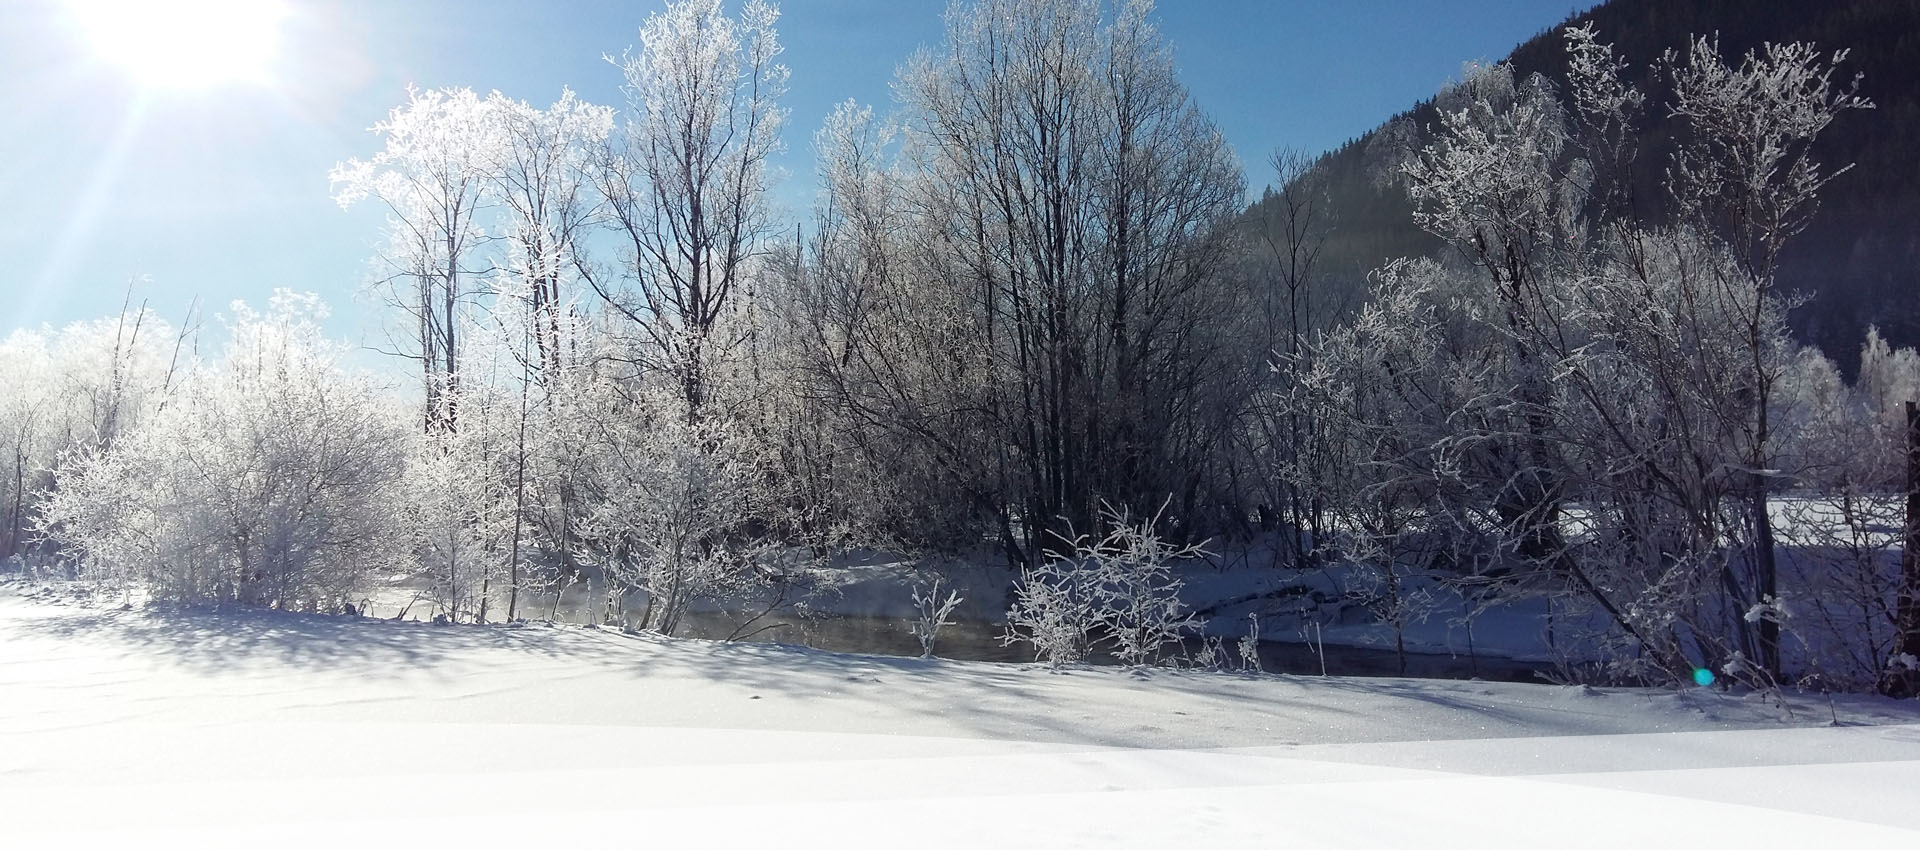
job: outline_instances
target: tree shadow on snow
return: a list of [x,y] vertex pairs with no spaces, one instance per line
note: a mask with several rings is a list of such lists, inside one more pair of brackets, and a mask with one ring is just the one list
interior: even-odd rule
[[11,621],[4,628],[24,635],[120,645],[132,650],[150,651],[189,668],[212,671],[265,662],[313,670],[348,669],[376,675],[383,666],[418,670],[473,651],[501,650],[555,657],[594,655],[593,645],[563,645],[519,637],[522,626],[461,626],[235,608],[210,609],[157,607],[143,609],[86,611],[74,615]]
[[[675,639],[608,629],[540,624],[446,625],[266,611],[154,609],[74,612],[68,615],[0,621],[0,636],[49,637],[158,657],[204,673],[278,666],[302,670],[341,670],[379,680],[420,672],[477,677],[512,670],[501,682],[511,690],[605,671],[628,681],[719,685],[718,699],[797,701],[798,714],[847,708],[834,716],[856,720],[867,710],[897,719],[925,717],[931,730],[959,728],[997,738],[1098,746],[1215,747],[1270,743],[1419,739],[1437,737],[1499,737],[1650,732],[1639,703],[1666,698],[1657,692],[1618,692],[1467,681],[1303,677],[1081,667],[1055,674],[1031,665],[1003,665],[830,652],[776,644]],[[1701,726],[1775,723],[1763,714],[1701,719]],[[1860,697],[1895,722],[1920,720],[1920,705],[1909,714]],[[1679,712],[1699,709],[1682,701]]]

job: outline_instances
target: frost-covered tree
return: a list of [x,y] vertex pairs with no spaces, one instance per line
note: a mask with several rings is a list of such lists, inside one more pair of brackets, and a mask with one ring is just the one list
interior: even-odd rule
[[507,617],[515,616],[518,592],[529,577],[520,568],[525,555],[515,547],[524,502],[515,486],[525,482],[519,472],[526,450],[519,427],[524,421],[520,395],[477,362],[472,353],[484,349],[484,338],[472,333],[483,345],[470,347],[462,366],[470,379],[463,391],[463,426],[456,432],[422,435],[409,446],[403,512],[397,519],[411,536],[418,567],[417,576],[433,589],[434,602],[449,621],[487,622],[497,597],[507,596]]
[[1920,353],[1911,348],[1892,349],[1875,327],[1870,327],[1861,350],[1861,358],[1856,387],[1869,415],[1895,427],[1904,427],[1903,402],[1920,399]]
[[1403,167],[1418,224],[1448,242],[1482,278],[1492,294],[1485,321],[1509,349],[1491,361],[1505,373],[1497,378],[1512,387],[1504,421],[1487,423],[1500,447],[1484,454],[1483,484],[1520,557],[1542,564],[1558,555],[1560,518],[1566,494],[1553,453],[1554,394],[1550,385],[1553,354],[1544,338],[1556,334],[1552,287],[1567,273],[1567,257],[1577,250],[1578,175],[1561,167],[1567,139],[1564,110],[1550,83],[1538,75],[1519,81],[1505,64],[1476,69],[1439,98],[1440,122],[1433,141]]
[[1370,301],[1352,320],[1322,335],[1299,354],[1279,361],[1288,387],[1277,403],[1282,411],[1313,423],[1326,434],[1324,471],[1300,480],[1327,517],[1329,534],[1315,543],[1322,563],[1343,563],[1343,594],[1392,629],[1403,668],[1405,628],[1429,616],[1429,582],[1443,558],[1459,566],[1475,564],[1505,526],[1488,485],[1486,453],[1506,437],[1518,402],[1506,392],[1505,350],[1475,317],[1495,312],[1496,300],[1468,276],[1429,259],[1397,262],[1375,272]]
[[821,188],[806,256],[771,287],[778,316],[771,341],[782,360],[797,400],[804,400],[816,426],[803,436],[813,470],[803,480],[833,492],[821,501],[838,523],[920,547],[957,548],[978,539],[980,528],[993,526],[1001,502],[993,473],[996,445],[982,400],[987,392],[992,357],[980,349],[978,315],[966,290],[925,284],[930,271],[917,241],[918,222],[907,193],[907,174],[895,162],[897,135],[869,109],[848,101],[837,106],[814,138]]
[[677,389],[601,379],[577,388],[576,413],[591,431],[592,494],[580,529],[606,580],[608,621],[622,620],[626,595],[636,591],[646,597],[635,627],[671,635],[695,601],[749,593],[766,584],[769,543],[762,531],[769,525],[762,487],[765,469],[756,447],[722,419],[690,416]]
[[587,260],[589,236],[604,223],[605,202],[593,185],[594,166],[613,130],[614,110],[580,101],[571,90],[564,90],[558,100],[544,110],[495,92],[487,98],[488,117],[496,126],[495,143],[485,150],[487,180],[501,212],[497,228],[500,238],[496,294],[517,297],[527,304],[518,323],[533,338],[537,369],[542,372],[559,369],[566,362],[567,314],[575,300],[568,287]]
[[[557,557],[562,573],[571,569],[576,492],[565,477],[547,478],[539,447],[562,440],[552,429],[560,377],[586,354],[577,283],[590,271],[592,234],[605,224],[606,201],[594,183],[613,125],[613,110],[581,101],[569,89],[544,109],[496,92],[481,99],[465,88],[409,93],[409,101],[376,127],[387,146],[370,160],[344,162],[333,171],[337,199],[344,205],[374,197],[387,207],[392,295],[418,338],[407,354],[421,359],[425,379],[428,446],[416,453],[411,477],[421,558],[446,613],[457,619],[481,617],[502,587],[509,617],[515,615],[532,553],[521,544],[535,538]],[[455,429],[457,411],[473,408]]]
[[[1805,152],[1832,116],[1863,103],[1827,85],[1831,63],[1806,46],[1767,48],[1731,69],[1706,40],[1662,63],[1675,93],[1667,108],[1686,138],[1670,169],[1671,219],[1652,220],[1627,181],[1638,152],[1631,135],[1648,104],[1625,80],[1625,65],[1588,28],[1567,31],[1571,70],[1565,100],[1544,77],[1519,80],[1503,66],[1476,68],[1437,99],[1438,122],[1401,168],[1421,226],[1446,241],[1468,287],[1427,287],[1416,315],[1448,315],[1446,322],[1389,321],[1394,330],[1438,329],[1426,351],[1398,355],[1391,337],[1361,347],[1387,358],[1375,372],[1418,389],[1375,425],[1391,422],[1408,472],[1429,471],[1432,509],[1424,534],[1445,533],[1470,548],[1447,556],[1454,565],[1485,564],[1488,545],[1579,602],[1601,609],[1623,643],[1615,657],[1639,660],[1621,675],[1683,675],[1701,663],[1768,683],[1780,674],[1780,616],[1768,499],[1797,474],[1794,455],[1773,419],[1787,408],[1776,391],[1799,357],[1783,323],[1788,304],[1771,290],[1771,269],[1780,244],[1798,230],[1824,176]],[[1436,362],[1470,367],[1467,372],[1434,374]]]
[[0,531],[0,557],[21,554],[25,544],[23,532],[28,530],[27,520],[35,505],[29,501],[30,493],[42,489],[43,472],[50,463],[48,453],[51,435],[46,432],[53,429],[44,379],[49,370],[44,338],[36,334],[15,332],[0,347],[0,375],[6,376],[0,394],[0,441],[5,447],[7,467],[4,481],[0,481],[0,495],[5,497],[3,526]]
[[1781,602],[1768,610],[1782,620],[1784,650],[1797,650],[1800,680],[1819,687],[1863,690],[1883,685],[1899,652],[1900,549],[1903,545],[1906,429],[1904,403],[1888,404],[1887,391],[1912,400],[1919,360],[1912,349],[1891,350],[1871,329],[1862,348],[1862,372],[1854,386],[1846,386],[1831,360],[1805,349],[1783,376],[1773,417],[1792,467],[1798,474],[1795,488],[1774,498],[1773,505],[1781,548]]
[[[1732,64],[1722,57],[1716,39],[1695,37],[1683,54],[1671,50],[1665,58],[1674,85],[1670,110],[1688,134],[1671,168],[1673,190],[1682,220],[1713,236],[1734,260],[1721,268],[1719,286],[1752,290],[1737,296],[1749,304],[1739,317],[1745,366],[1733,380],[1751,400],[1737,431],[1744,477],[1739,486],[1747,502],[1748,575],[1741,580],[1743,600],[1750,606],[1763,604],[1778,594],[1774,532],[1768,502],[1784,477],[1772,462],[1775,450],[1771,411],[1782,368],[1766,356],[1777,346],[1776,276],[1781,252],[1816,213],[1819,189],[1852,165],[1827,170],[1815,155],[1817,139],[1833,120],[1848,111],[1873,108],[1872,102],[1857,95],[1859,78],[1837,85],[1832,75],[1848,54],[1844,49],[1828,56],[1809,43],[1767,44]],[[1758,624],[1757,663],[1772,674],[1780,671],[1780,624],[1763,617]]]
[[479,245],[488,238],[480,214],[494,202],[489,176],[502,142],[495,104],[464,88],[421,91],[409,88],[408,101],[372,128],[384,141],[384,148],[368,160],[349,159],[330,171],[335,200],[344,208],[371,198],[387,212],[387,245],[382,254],[381,285],[389,288],[389,300],[407,316],[399,353],[420,362],[425,399],[424,430],[452,430],[456,427],[460,317],[473,293]]
[[746,287],[745,270],[767,232],[768,157],[779,148],[786,111],[777,105],[786,88],[788,69],[776,61],[782,50],[776,31],[778,8],[761,0],[749,0],[736,18],[725,15],[720,0],[678,0],[647,19],[640,32],[641,47],[619,59],[629,103],[627,121],[603,153],[598,179],[623,250],[616,271],[588,278],[608,308],[627,319],[639,338],[630,356],[675,376],[689,416],[699,416],[712,391],[714,365],[732,346],[716,334]]
[[1280,149],[1270,158],[1277,184],[1252,206],[1249,226],[1256,246],[1249,250],[1247,275],[1253,286],[1252,306],[1258,321],[1251,331],[1266,358],[1243,379],[1259,389],[1246,405],[1239,439],[1244,443],[1245,474],[1258,483],[1258,523],[1263,531],[1285,530],[1291,564],[1306,566],[1325,531],[1325,513],[1305,483],[1325,473],[1330,460],[1325,430],[1299,408],[1275,403],[1284,395],[1290,370],[1310,368],[1312,334],[1329,326],[1331,312],[1320,278],[1319,259],[1331,227],[1325,174],[1316,159],[1297,149]]

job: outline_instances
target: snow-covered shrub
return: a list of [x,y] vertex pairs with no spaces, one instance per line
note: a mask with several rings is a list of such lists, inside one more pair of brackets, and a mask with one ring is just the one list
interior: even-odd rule
[[1228,656],[1224,640],[1216,636],[1202,636],[1199,647],[1190,654],[1189,661],[1195,669],[1216,671],[1226,669],[1226,660]]
[[1024,571],[1008,621],[1013,628],[1006,640],[1032,643],[1038,656],[1055,665],[1081,660],[1095,644],[1105,644],[1114,658],[1132,666],[1156,660],[1166,646],[1179,643],[1184,633],[1204,624],[1188,612],[1178,596],[1184,583],[1171,572],[1172,562],[1204,554],[1201,545],[1175,546],[1156,532],[1160,516],[1137,521],[1125,510],[1108,507],[1103,514],[1111,529],[1102,539],[1075,538],[1070,552],[1050,552],[1050,560]]
[[1249,631],[1237,641],[1236,646],[1238,656],[1243,668],[1249,671],[1257,672],[1262,669],[1258,651],[1260,642],[1260,621],[1257,613],[1249,613]]
[[910,629],[922,646],[922,657],[931,657],[939,631],[945,626],[952,624],[950,616],[963,600],[957,591],[950,590],[943,598],[940,592],[943,588],[943,580],[936,578],[930,585],[915,588],[911,594],[918,616]]
[[42,530],[81,557],[83,576],[102,583],[144,583],[154,599],[329,610],[344,607],[372,573],[403,559],[406,543],[395,518],[404,463],[405,432],[389,413],[393,406],[370,377],[347,372],[338,363],[342,348],[324,340],[313,320],[325,314],[316,299],[280,292],[264,317],[236,303],[224,359],[190,368],[158,409],[106,449],[79,461],[41,517]]
[[1093,572],[1067,560],[1050,560],[1022,570],[1014,604],[1007,614],[1009,630],[1003,640],[1008,644],[1023,640],[1034,648],[1037,660],[1043,660],[1055,667],[1084,660],[1091,637],[1099,621]]
[[1085,541],[1076,543],[1075,559],[1096,565],[1099,582],[1095,589],[1102,609],[1098,619],[1112,643],[1111,654],[1125,664],[1138,665],[1153,661],[1166,646],[1179,643],[1184,632],[1199,628],[1203,623],[1188,612],[1179,597],[1183,582],[1172,574],[1171,565],[1176,560],[1197,557],[1204,553],[1199,545],[1176,547],[1156,533],[1159,516],[1135,523],[1125,510],[1109,510],[1106,515],[1112,529],[1105,538],[1089,546]]

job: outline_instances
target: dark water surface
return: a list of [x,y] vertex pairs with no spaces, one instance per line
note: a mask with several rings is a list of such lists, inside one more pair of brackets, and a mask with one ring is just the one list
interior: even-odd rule
[[[685,613],[674,636],[717,640],[736,639],[794,645],[834,652],[921,656],[921,644],[903,618],[850,615],[797,615],[790,613],[727,612],[701,610]],[[1332,646],[1319,647],[1297,641],[1261,640],[1256,651],[1263,672],[1307,675],[1392,676],[1534,682],[1547,664],[1492,657],[1407,652],[1404,661],[1390,648]],[[1007,644],[1002,638],[1006,628],[1002,623],[963,619],[941,629],[933,654],[952,660],[1028,663],[1036,661],[1031,646],[1024,643]],[[553,594],[522,595],[521,616],[552,617],[563,622],[591,622],[602,597],[577,584],[562,595],[557,606]],[[1171,655],[1190,658],[1202,648],[1197,638],[1184,647],[1168,647]],[[1224,647],[1229,668],[1238,667],[1237,641],[1228,638]],[[1096,652],[1086,660],[1097,665],[1119,664],[1109,656]],[[638,607],[629,605],[628,615],[638,619]],[[504,600],[494,611],[505,612]]]

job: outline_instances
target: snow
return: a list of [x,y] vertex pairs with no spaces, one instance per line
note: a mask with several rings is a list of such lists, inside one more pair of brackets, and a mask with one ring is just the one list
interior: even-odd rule
[[1798,846],[1912,839],[1920,833],[1920,702],[1792,694],[1782,701],[1733,694],[1452,681],[1264,676],[1090,668],[1055,674],[1034,666],[846,655],[773,645],[674,640],[577,627],[468,627],[278,614],[103,609],[22,596],[0,586],[0,822],[8,846],[338,846],[465,842],[543,845],[673,840],[684,846],[1171,846],[1175,841],[1302,846],[1645,846]]

